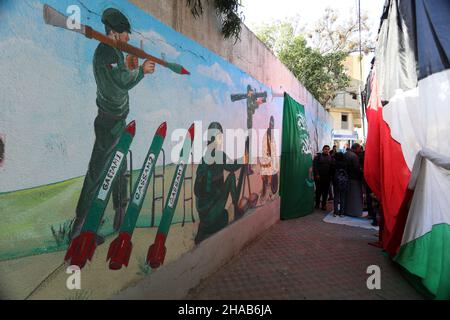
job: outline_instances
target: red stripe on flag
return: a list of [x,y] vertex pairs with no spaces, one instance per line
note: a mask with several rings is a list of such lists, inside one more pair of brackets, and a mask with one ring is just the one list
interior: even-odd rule
[[384,249],[393,256],[398,252],[401,242],[409,208],[409,202],[407,189],[411,174],[404,158],[401,145],[392,138],[390,128],[386,122],[382,120],[380,128],[381,158],[381,200],[383,207],[384,216],[383,243]]
[[387,123],[383,120],[382,113],[382,106],[379,94],[377,79],[375,73],[372,79],[372,90],[367,113],[368,123],[368,133],[365,156],[364,175],[367,182],[370,187],[382,204],[383,225],[380,231],[380,238],[382,238],[383,247],[387,252],[393,256],[398,252],[401,243],[409,207],[409,203],[412,197],[412,191],[407,192],[407,188],[411,173],[406,163],[402,150],[402,146],[392,138],[390,129]]
[[364,177],[367,183],[378,199],[381,199],[381,178],[380,163],[381,159],[380,130],[380,125],[382,121],[382,107],[379,95],[378,81],[374,71],[372,78],[372,87],[371,94],[367,111],[368,128],[368,132],[365,150]]

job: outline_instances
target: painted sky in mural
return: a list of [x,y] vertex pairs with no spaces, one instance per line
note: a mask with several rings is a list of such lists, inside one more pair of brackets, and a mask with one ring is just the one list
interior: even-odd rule
[[[180,76],[158,65],[155,74],[148,76],[130,92],[130,111],[129,120],[137,119],[137,133],[132,147],[136,163],[143,162],[147,144],[158,125],[164,121],[168,122],[169,132],[178,128],[186,128],[194,121],[203,121],[203,132],[211,121],[218,121],[226,128],[246,128],[246,102],[234,103],[229,99],[232,93],[245,92],[248,84],[259,90],[268,92],[268,103],[261,105],[254,117],[255,127],[266,129],[271,115],[275,116],[275,127],[280,129],[282,99],[271,97],[271,90],[210,51],[164,25],[126,1],[86,1],[60,0],[38,1],[34,0],[18,1],[7,0],[0,3],[0,23],[3,30],[10,30],[0,35],[0,70],[13,76],[0,78],[0,94],[1,108],[5,111],[0,118],[0,133],[6,138],[5,159],[0,171],[0,193],[49,184],[84,175],[94,140],[93,122],[97,113],[96,98],[96,87],[92,70],[92,57],[98,43],[78,34],[46,25],[42,16],[43,2],[64,13],[69,5],[78,4],[81,9],[81,22],[103,32],[100,15],[107,7],[116,7],[130,17],[132,25],[131,45],[139,47],[142,39],[146,51],[153,55],[181,64],[191,72],[191,76]],[[171,143],[169,138],[165,147],[170,149]],[[21,71],[17,72],[18,64]]]

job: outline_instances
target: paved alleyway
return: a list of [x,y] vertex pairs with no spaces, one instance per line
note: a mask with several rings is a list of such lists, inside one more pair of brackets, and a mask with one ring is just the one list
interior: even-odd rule
[[[204,281],[189,294],[188,299],[299,299],[422,299],[422,296],[417,293],[403,277],[394,263],[384,256],[380,250],[367,244],[376,240],[376,231],[340,225],[323,223],[324,213],[316,212],[312,215],[299,219],[279,222],[257,240],[242,251],[238,256],[216,273]],[[366,281],[369,276],[366,272],[369,265],[378,265],[381,269],[381,290],[367,290]]]

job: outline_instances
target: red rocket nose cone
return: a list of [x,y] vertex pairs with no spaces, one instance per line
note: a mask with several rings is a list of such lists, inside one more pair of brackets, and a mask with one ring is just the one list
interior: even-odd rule
[[194,138],[195,128],[195,124],[192,124],[188,131],[190,135],[192,141]]
[[126,128],[126,131],[132,135],[134,138],[136,131],[136,123],[137,122],[133,121],[131,123],[130,122]]
[[190,72],[183,67],[181,69],[181,74],[184,75],[190,75]]
[[156,135],[163,136],[161,137],[166,137],[167,129],[167,123],[165,122],[161,124],[156,133]]

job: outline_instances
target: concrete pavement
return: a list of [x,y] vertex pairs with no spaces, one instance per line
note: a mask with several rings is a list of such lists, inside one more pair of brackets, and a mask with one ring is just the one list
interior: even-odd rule
[[[342,225],[330,224],[322,221],[326,213],[317,211],[307,217],[279,222],[246,248],[234,259],[191,291],[187,299],[206,299],[210,300],[235,299],[265,300],[270,299],[345,299],[423,299],[403,277],[397,266],[384,255],[380,249],[368,245],[368,242],[377,241],[376,231]],[[378,265],[381,269],[381,290],[369,290],[366,283],[369,276],[366,269],[371,265]]]

